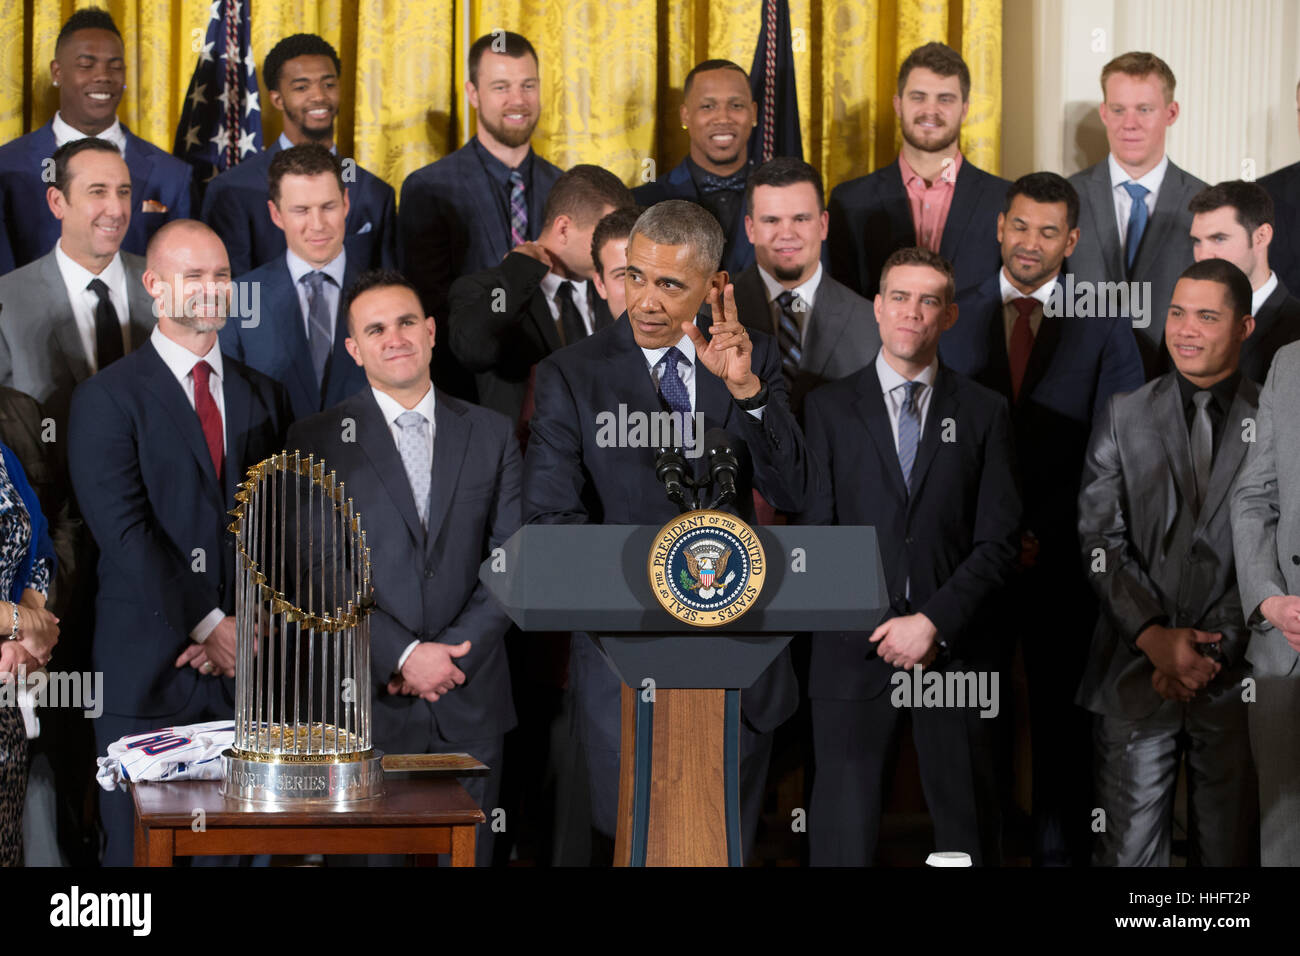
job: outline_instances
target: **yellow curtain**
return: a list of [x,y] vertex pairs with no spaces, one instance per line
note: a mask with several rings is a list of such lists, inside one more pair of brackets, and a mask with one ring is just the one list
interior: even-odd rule
[[[544,109],[534,144],[540,153],[563,167],[584,161],[607,166],[632,186],[677,164],[689,146],[677,118],[684,76],[698,60],[721,56],[749,69],[758,33],[761,0],[319,0],[297,3],[245,0],[252,3],[252,36],[257,68],[277,39],[295,32],[317,32],[336,47],[344,63],[338,137],[340,148],[398,188],[406,174],[464,143],[464,60],[467,40],[499,28],[528,35],[540,54]],[[1001,55],[1001,0],[790,0],[804,156],[821,171],[828,187],[888,163],[897,151],[898,135],[891,103],[898,64],[910,49],[930,39],[943,40],[961,51],[972,71],[971,109],[961,138],[965,155],[986,170],[1000,169]],[[210,5],[203,0],[102,0],[127,40],[127,85],[120,116],[136,133],[170,151]],[[47,69],[61,22],[89,0],[0,0],[0,141],[7,141],[46,122],[58,107]],[[279,116],[261,93],[266,142],[279,135]]]

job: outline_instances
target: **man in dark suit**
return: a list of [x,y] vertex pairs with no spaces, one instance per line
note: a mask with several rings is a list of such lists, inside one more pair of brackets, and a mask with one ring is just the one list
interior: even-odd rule
[[935,825],[935,850],[967,852],[976,865],[996,862],[987,794],[979,788],[991,776],[981,717],[997,706],[997,693],[961,704],[946,698],[935,708],[900,692],[912,685],[912,668],[934,668],[945,678],[986,667],[990,656],[978,611],[1013,570],[1020,510],[1007,405],[1000,396],[941,365],[937,357],[940,334],[957,320],[951,266],[929,249],[898,250],[886,261],[874,307],[883,343],[874,363],[811,394],[805,406],[809,452],[824,471],[803,515],[805,523],[875,526],[891,605],[873,632],[814,634],[810,682],[816,772],[809,816],[810,860],[815,865],[870,865],[874,862],[891,744],[905,711],[911,715],[926,802]]
[[[467,144],[449,155],[410,174],[402,185],[400,207],[399,263],[419,289],[426,314],[446,320],[451,284],[458,278],[498,265],[509,251],[540,236],[546,199],[562,170],[534,153],[529,143],[541,114],[537,54],[527,39],[509,31],[496,31],[478,38],[469,50],[466,97],[477,113],[477,133]],[[434,350],[434,382],[440,387],[466,399],[477,400],[472,376],[456,363],[447,344]]]
[[476,374],[479,403],[503,414],[519,425],[533,366],[555,350],[575,342],[612,323],[613,318],[588,281],[593,276],[592,237],[598,221],[613,210],[633,204],[630,192],[615,175],[597,166],[579,165],[561,175],[548,195],[539,239],[518,245],[499,264],[456,280],[451,290],[447,336],[458,364]]
[[[494,412],[464,403],[432,387],[428,368],[435,335],[434,317],[423,316],[418,292],[399,273],[376,271],[362,275],[344,301],[348,353],[364,371],[369,387],[328,410],[293,425],[287,446],[318,456],[341,478],[360,512],[372,554],[375,608],[370,620],[374,676],[374,744],[378,749],[400,753],[467,752],[491,766],[491,775],[461,780],[491,820],[499,792],[503,735],[516,724],[503,637],[510,621],[478,580],[478,565],[519,528],[520,455],[510,422]],[[476,854],[480,866],[492,859],[493,831],[490,823],[478,827]],[[345,435],[347,421],[355,422],[355,441]]]
[[330,407],[365,387],[366,376],[346,351],[347,325],[340,303],[346,291],[362,269],[348,251],[344,236],[350,206],[339,159],[320,144],[304,144],[277,153],[268,170],[273,220],[286,239],[287,249],[271,261],[243,276],[237,284],[242,302],[251,314],[234,318],[219,333],[223,352],[281,383],[287,391],[295,421]]
[[998,250],[993,227],[1009,183],[974,166],[960,153],[959,132],[969,109],[970,73],[960,54],[941,43],[929,43],[912,51],[900,66],[894,105],[904,141],[898,160],[870,174],[841,183],[830,193],[828,246],[831,275],[854,292],[869,298],[877,294],[883,262],[897,249],[918,246],[937,252],[954,266],[958,294],[998,269]]
[[[1279,275],[1280,281],[1290,288],[1300,289],[1300,161],[1277,170],[1258,179],[1258,184],[1270,194],[1275,206],[1275,233],[1270,249],[1271,266]],[[1297,115],[1300,116],[1300,83],[1296,89]]]
[[777,157],[750,173],[745,194],[745,232],[755,248],[756,263],[735,277],[735,299],[742,324],[773,336],[780,347],[783,371],[795,416],[801,418],[804,396],[818,385],[846,376],[870,363],[880,348],[879,334],[870,303],[832,278],[821,264],[822,246],[827,234],[828,218],[820,175],[808,164],[795,158]]
[[1254,330],[1242,347],[1239,365],[1242,374],[1259,384],[1263,384],[1277,349],[1300,338],[1300,304],[1270,265],[1274,234],[1274,204],[1267,191],[1260,184],[1238,180],[1222,182],[1197,194],[1190,203],[1193,256],[1198,262],[1208,258],[1221,258],[1230,261],[1246,274],[1252,285],[1251,315],[1254,319]]
[[[94,669],[104,674],[104,712],[95,725],[99,752],[124,735],[158,727],[232,717],[234,700],[235,624],[234,552],[228,513],[247,467],[281,450],[290,412],[281,386],[220,352],[217,335],[229,312],[230,270],[217,234],[198,221],[182,220],[163,227],[150,242],[145,283],[160,319],[148,342],[84,383],[74,393],[68,428],[69,462],[74,491],[100,552],[93,653]],[[108,838],[104,865],[130,865],[134,822],[128,794],[100,792],[100,811]]]
[[[54,183],[45,190],[45,200],[61,232],[52,249],[33,262],[0,277],[0,384],[20,390],[39,402],[50,425],[40,427],[49,448],[52,485],[56,499],[73,500],[67,467],[68,409],[75,386],[125,353],[145,345],[155,321],[151,301],[142,283],[145,260],[120,249],[131,215],[131,173],[116,146],[96,138],[82,138],[61,146],[54,154]],[[61,620],[60,668],[82,672],[91,670],[90,642],[93,623],[95,546],[74,504],[65,518],[47,512],[58,551],[58,575],[51,602]],[[61,709],[50,712],[34,749],[51,754],[61,818],[58,848],[68,862],[94,862],[98,843],[84,825],[82,812],[92,781],[85,771],[94,754],[93,733],[78,711]],[[29,805],[40,806],[47,788],[45,778],[32,778]],[[52,844],[56,838],[47,825],[32,831],[29,845]]]
[[[1082,864],[1088,857],[1088,767],[1077,756],[1089,747],[1088,715],[1071,701],[1085,665],[1085,652],[1098,608],[1077,561],[1077,482],[1093,420],[1113,394],[1141,387],[1144,378],[1140,355],[1127,320],[1075,315],[1061,280],[1062,263],[1079,241],[1079,198],[1070,183],[1055,173],[1032,173],[1013,183],[996,226],[1003,264],[996,274],[958,296],[959,320],[939,341],[944,364],[1003,395],[1009,403],[1024,509],[1018,572],[996,598],[998,665],[1008,680],[1015,644],[1020,643],[1027,675],[1032,755],[1033,858],[1036,865]],[[998,779],[1005,811],[1011,809],[1011,712],[1007,707],[992,724],[997,732]],[[1051,635],[1042,629],[1045,620],[1055,621]]]
[[[233,274],[238,277],[282,256],[287,245],[282,231],[274,227],[268,179],[269,168],[278,152],[313,142],[337,154],[334,138],[340,99],[339,76],[341,62],[333,47],[319,36],[299,33],[278,42],[264,61],[262,78],[271,104],[282,113],[283,132],[272,146],[239,162],[207,184],[200,217],[218,233],[229,253]],[[390,268],[396,264],[397,221],[394,188],[349,158],[342,161],[348,204],[344,242],[357,269]]]
[[1101,73],[1103,100],[1098,109],[1106,129],[1109,148],[1108,159],[1069,177],[1080,196],[1080,238],[1066,268],[1076,283],[1129,283],[1129,314],[1135,329],[1148,380],[1168,369],[1163,328],[1173,286],[1181,272],[1193,261],[1188,203],[1206,184],[1170,162],[1165,151],[1167,130],[1179,116],[1179,104],[1174,100],[1175,76],[1167,64],[1153,53],[1128,52],[1108,62]]
[[115,116],[126,83],[123,41],[109,13],[91,7],[74,13],[65,23],[58,36],[51,68],[53,85],[59,89],[59,110],[49,123],[0,147],[0,275],[47,255],[60,236],[60,227],[44,201],[49,180],[46,174],[55,149],[75,139],[92,136],[111,142],[120,152],[130,171],[130,222],[120,244],[125,251],[142,256],[152,233],[167,221],[189,216],[192,198],[192,170],[189,165],[131,133]]
[[1186,757],[1189,865],[1247,866],[1259,861],[1258,796],[1250,751],[1243,680],[1251,674],[1244,657],[1249,636],[1237,583],[1229,508],[1253,432],[1248,437],[1241,422],[1254,420],[1260,390],[1237,367],[1241,346],[1252,331],[1250,280],[1230,262],[1213,258],[1189,266],[1175,285],[1164,330],[1174,368],[1135,392],[1111,398],[1089,442],[1079,503],[1079,541],[1091,582],[1103,605],[1077,701],[1094,713],[1095,801],[1100,811],[1093,865],[1166,867],[1170,862],[1173,808],[1181,764]]
[[720,268],[734,276],[754,262],[754,251],[744,225],[744,196],[747,177],[752,167],[747,149],[752,128],[757,125],[757,111],[746,72],[730,60],[712,59],[697,64],[685,77],[680,119],[690,138],[689,154],[663,178],[657,177],[633,190],[638,204],[647,207],[667,199],[684,199],[701,204],[716,217],[727,239]]
[[[608,409],[703,416],[695,440],[709,427],[720,426],[730,434],[740,463],[735,504],[742,517],[753,520],[752,492],[755,487],[778,509],[800,511],[813,467],[788,404],[775,341],[740,325],[725,273],[717,271],[725,239],[714,217],[689,201],[666,200],[641,215],[627,248],[627,317],[540,362],[536,375],[536,407],[526,459],[523,496],[525,522],[545,523],[657,524],[678,513],[655,476],[655,452],[649,447],[609,446],[597,441],[597,415]],[[611,838],[615,832],[619,761],[620,683],[586,634],[573,635],[569,679],[579,707],[581,732],[591,783],[593,821],[597,830]],[[785,652],[742,697],[741,770],[743,846],[752,851],[774,729],[795,711],[798,695],[788,656]],[[693,323],[707,296],[717,320],[708,339]],[[700,455],[693,460],[701,475],[706,467]]]

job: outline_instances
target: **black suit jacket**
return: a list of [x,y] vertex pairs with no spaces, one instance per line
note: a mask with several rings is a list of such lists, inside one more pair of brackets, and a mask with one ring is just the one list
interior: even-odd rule
[[[500,264],[456,280],[452,287],[446,335],[458,364],[475,374],[478,403],[519,423],[532,367],[564,344],[540,285],[548,270],[546,265],[522,253],[509,253]],[[574,295],[585,295],[596,331],[612,323],[608,308],[589,282],[576,284]]]
[[1274,203],[1275,210],[1273,239],[1269,247],[1269,264],[1277,273],[1282,283],[1293,289],[1300,289],[1300,161],[1282,168],[1260,178],[1257,183],[1268,192]]
[[[870,299],[878,292],[881,268],[895,250],[916,245],[916,234],[908,196],[897,160],[865,176],[843,182],[832,191],[828,204],[830,215],[828,241],[831,275],[853,291]],[[964,157],[956,181],[952,202],[941,239],[940,254],[954,266],[957,292],[983,280],[986,276],[1000,267],[1000,246],[996,237],[996,218],[1002,210],[1010,182],[981,170]]]
[[[223,358],[226,449],[222,481],[218,482],[198,418],[180,385],[149,342],[81,384],[73,395],[68,431],[70,473],[78,504],[100,550],[93,651],[94,667],[104,674],[105,712],[121,716],[162,719],[185,708],[199,680],[227,679],[202,677],[193,668],[174,668],[174,661],[189,643],[189,632],[214,608],[234,612],[234,540],[228,529],[237,483],[244,480],[246,468],[280,451],[289,416],[288,401],[279,384],[229,358]],[[227,681],[232,706],[234,681]]]
[[[821,477],[802,517],[803,523],[875,526],[891,605],[882,620],[915,612],[925,613],[948,644],[953,660],[981,661],[980,629],[975,623],[985,601],[1010,578],[1019,549],[1020,500],[1016,488],[1010,418],[1004,398],[940,365],[913,469],[910,496],[905,485],[875,362],[853,375],[817,390],[807,398],[806,419],[809,453],[818,463]],[[877,657],[868,631],[813,635],[809,695],[816,698],[871,699],[887,689],[894,668]],[[910,599],[904,595],[910,577]]]
[[[874,360],[881,343],[872,303],[835,281],[824,268],[812,309],[804,319],[805,326],[800,363],[791,387],[791,408],[801,419],[804,399],[810,391],[829,381],[845,377]],[[734,292],[738,315],[744,326],[772,335],[776,334],[767,292],[757,266],[752,265],[734,278]]]
[[[680,199],[700,203],[700,194],[687,164],[684,159],[664,177],[633,188],[633,195],[639,206],[648,207],[669,199]],[[742,206],[735,218],[735,222],[730,234],[726,236],[722,260],[718,268],[734,276],[754,264],[754,250],[745,229],[745,212]]]
[[[622,321],[550,356],[537,366],[536,405],[524,469],[524,519],[531,523],[664,524],[678,513],[656,478],[654,448],[610,447],[599,441],[598,415],[625,407],[629,411],[658,412],[663,410],[645,359],[627,320]],[[756,488],[774,507],[787,511],[800,511],[813,469],[799,427],[788,407],[777,347],[772,337],[753,332],[752,369],[768,386],[771,395],[761,420],[738,408],[721,380],[701,366],[697,367],[696,413],[703,415],[703,428],[722,427],[730,434],[740,464],[737,482],[737,508],[742,517],[753,522],[752,490]],[[797,690],[787,651],[744,696],[744,715],[760,731],[772,730],[796,710]],[[702,456],[694,460],[697,476],[705,467]]]
[[[233,276],[239,277],[282,256],[286,249],[285,234],[272,222],[267,204],[269,197],[268,175],[271,161],[282,149],[278,142],[225,171],[209,183],[204,194],[201,218],[218,233],[227,249]],[[348,195],[349,209],[345,225],[345,244],[351,261],[356,263],[359,271],[374,268],[394,268],[396,264],[397,219],[394,189],[381,179],[347,159],[353,165],[345,170],[345,185]]]
[[1281,347],[1300,339],[1300,301],[1292,295],[1279,273],[1278,285],[1261,306],[1255,316],[1255,328],[1243,345],[1239,362],[1242,373],[1260,385],[1264,383],[1275,354]]
[[[470,405],[438,391],[435,396],[435,426],[428,527],[422,527],[403,462],[371,389],[367,387],[333,408],[296,423],[289,432],[288,446],[318,455],[342,480],[359,513],[371,552],[375,607],[370,626],[377,733],[396,734],[408,721],[433,719],[444,739],[474,740],[504,733],[516,723],[503,637],[510,621],[478,580],[479,564],[519,528],[520,455],[510,423],[494,412]],[[414,640],[457,644],[471,640],[471,651],[455,663],[466,675],[466,682],[432,704],[416,697],[388,695],[384,688],[404,649]],[[355,421],[355,441],[346,440],[346,419]]]
[[1009,402],[1025,509],[1024,524],[1040,541],[1039,562],[1066,568],[1072,577],[1077,577],[1077,500],[1079,476],[1094,417],[1101,412],[1112,395],[1141,387],[1145,380],[1140,354],[1129,324],[1120,318],[1043,317],[1035,339],[1018,400],[1013,397],[999,276],[995,274],[958,297],[958,321],[940,339],[940,354],[944,364],[1002,395]]

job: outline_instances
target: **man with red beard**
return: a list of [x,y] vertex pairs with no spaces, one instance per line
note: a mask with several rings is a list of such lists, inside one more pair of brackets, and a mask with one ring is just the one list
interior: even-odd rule
[[848,180],[833,189],[829,203],[830,220],[828,240],[831,274],[850,289],[870,299],[877,292],[884,261],[899,248],[919,246],[938,253],[953,265],[958,293],[982,281],[1000,265],[994,227],[1009,183],[976,167],[962,156],[957,138],[969,109],[970,71],[959,54],[944,44],[931,42],[911,52],[900,67],[894,105],[904,141],[898,160],[864,177]]
[[[546,198],[562,170],[534,153],[530,144],[541,111],[538,57],[531,43],[518,33],[495,31],[476,40],[469,50],[466,92],[470,104],[477,112],[477,134],[465,146],[409,175],[402,186],[399,208],[399,263],[419,291],[425,314],[446,321],[450,288],[457,278],[497,266],[511,249],[539,238]],[[446,342],[438,342],[433,355],[434,380],[440,388],[477,402],[473,376],[457,363]]]

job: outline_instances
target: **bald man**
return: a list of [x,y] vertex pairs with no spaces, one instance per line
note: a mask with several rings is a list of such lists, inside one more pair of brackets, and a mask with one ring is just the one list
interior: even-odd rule
[[[289,422],[288,399],[279,383],[221,354],[216,338],[231,312],[231,275],[226,250],[214,231],[194,220],[178,220],[160,227],[149,243],[143,281],[158,321],[147,342],[81,384],[73,394],[68,428],[69,466],[74,490],[100,551],[92,652],[94,669],[104,674],[103,714],[95,723],[99,753],[122,736],[141,731],[233,717],[235,651],[233,540],[227,529],[235,491],[249,466],[279,451]],[[108,840],[104,865],[132,864],[132,808],[126,793],[100,793],[100,809]]]

